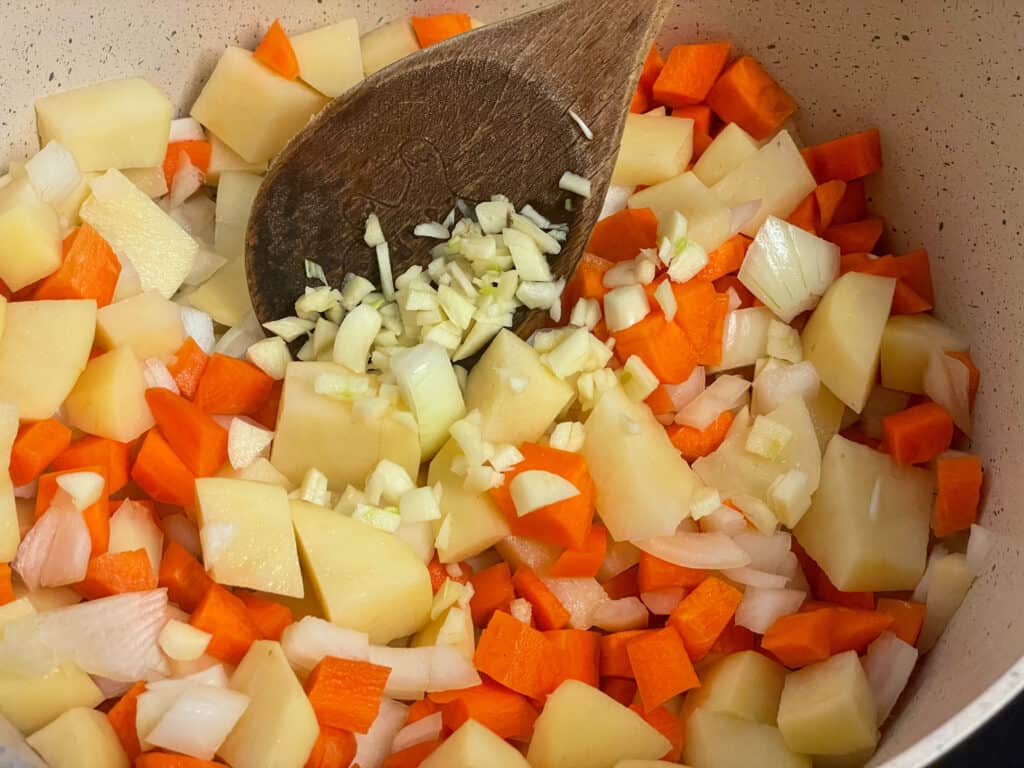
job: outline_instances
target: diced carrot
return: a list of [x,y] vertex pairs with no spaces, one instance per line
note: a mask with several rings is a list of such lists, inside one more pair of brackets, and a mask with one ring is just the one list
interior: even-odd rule
[[928,402],[883,417],[883,430],[888,450],[896,464],[908,465],[928,462],[949,448],[953,437],[953,420],[949,413],[936,403]]
[[653,88],[665,65],[665,59],[661,54],[656,44],[652,44],[644,61],[638,83],[637,89],[645,95],[648,105],[653,99]]
[[246,607],[249,617],[264,638],[279,641],[284,630],[295,620],[290,608],[283,604],[273,600],[268,599],[248,590],[239,590],[236,594]]
[[818,228],[819,211],[816,194],[813,192],[806,196],[790,214],[786,219],[787,222],[804,230],[813,234],[817,235]]
[[814,192],[818,209],[818,218],[817,227],[818,231],[823,231],[831,226],[837,210],[845,195],[847,186],[846,182],[838,180],[833,180],[818,185]]
[[709,331],[704,348],[699,352],[698,363],[702,365],[715,366],[721,364],[726,319],[729,313],[730,300],[728,294],[717,294],[708,309]]
[[145,394],[147,403],[162,434],[175,453],[194,475],[201,477],[213,475],[227,460],[227,431],[196,405],[182,397],[162,388],[149,388]]
[[641,321],[615,334],[615,355],[623,364],[633,355],[639,357],[662,383],[676,384],[686,380],[698,363],[698,353],[679,324],[666,321],[662,312],[653,311]]
[[831,634],[830,623],[831,613],[826,610],[799,613],[778,618],[765,633],[761,642],[762,649],[768,652],[786,666],[792,668],[801,667],[827,659],[831,654]]
[[173,359],[167,366],[182,395],[189,399],[194,399],[200,381],[209,359],[207,355],[190,335],[175,354]]
[[562,629],[543,633],[556,649],[559,658],[558,669],[558,682],[570,679],[578,680],[595,687],[599,685],[600,635],[593,631],[573,629]]
[[892,314],[914,314],[927,311],[933,308],[934,298],[929,261],[927,251],[921,249],[899,256],[885,256],[873,259],[869,254],[846,254],[841,259],[841,268],[845,271],[855,271],[898,279],[892,305]]
[[664,385],[660,385],[644,400],[647,405],[656,416],[674,414],[676,409],[669,394]]
[[711,109],[705,104],[696,104],[677,107],[672,109],[671,116],[681,118],[690,119],[694,121],[694,130],[695,136],[700,132],[710,137],[711,131]]
[[[442,710],[442,708],[430,698],[428,697],[410,703],[407,714],[406,725],[411,724]],[[453,695],[457,695],[460,691],[452,691]]]
[[579,549],[567,549],[562,552],[550,569],[550,576],[558,578],[592,578],[596,575],[605,557],[607,548],[607,532],[604,526],[599,524],[594,524],[587,535],[584,546]]
[[150,751],[139,754],[134,760],[133,768],[223,768],[223,764],[212,761],[208,761],[176,753]]
[[155,501],[183,507],[190,507],[194,504],[195,490],[195,477],[172,449],[158,429],[153,428],[146,435],[131,471],[131,478]]
[[863,610],[840,607],[829,608],[832,612],[829,619],[831,632],[830,637],[830,654],[836,654],[855,649],[859,653],[864,653],[871,642],[894,623],[893,617],[885,612],[870,610]]
[[13,602],[15,598],[13,587],[12,572],[11,567],[9,563],[0,563],[0,606]]
[[426,17],[414,16],[410,18],[421,49],[471,30],[471,18],[464,13],[446,13]]
[[213,635],[205,653],[237,666],[252,644],[263,637],[251,618],[243,602],[231,592],[217,583],[211,583],[191,615],[189,624]]
[[58,470],[77,470],[82,468],[99,466],[105,468],[109,493],[113,494],[119,491],[126,485],[129,478],[129,444],[97,436],[87,435],[75,441],[53,460],[53,467]]
[[706,102],[725,123],[734,122],[758,140],[770,138],[797,109],[797,104],[752,57],[744,56],[736,60],[719,78],[708,94]]
[[570,617],[569,613],[558,599],[537,575],[527,566],[522,566],[516,570],[513,579],[513,584],[518,595],[528,601],[532,607],[532,620],[540,630],[554,630],[563,628],[568,624]]
[[926,249],[917,249],[892,258],[898,266],[898,277],[905,283],[930,306],[934,304],[934,291],[930,267],[930,259]]
[[969,377],[968,384],[968,396],[970,408],[973,409],[980,385],[980,371],[974,363],[969,353],[964,351],[945,351],[946,356],[953,358],[961,362],[967,368]]
[[834,180],[847,181],[858,179],[881,170],[882,158],[879,132],[876,127],[804,149],[800,152],[818,184]]
[[801,568],[811,589],[811,594],[819,600],[851,608],[870,610],[874,608],[874,597],[872,592],[847,592],[841,591],[834,586],[824,571],[806,552],[794,539],[792,550],[797,557]]
[[682,284],[670,283],[677,305],[677,310],[674,320],[684,331],[699,358],[705,356],[716,340],[720,346],[721,332],[720,326],[728,310],[728,298],[717,293],[710,281],[694,279]]
[[263,406],[252,414],[253,420],[270,430],[275,430],[279,411],[281,398],[283,391],[283,381],[278,380],[273,382],[269,396],[264,402]]
[[600,671],[601,677],[621,677],[633,679],[634,675],[627,649],[629,642],[638,637],[654,631],[649,629],[640,629],[617,632],[604,635],[600,638]]
[[354,735],[349,731],[321,725],[317,739],[305,764],[304,768],[349,768],[356,755],[357,747]]
[[727,275],[715,280],[714,284],[716,289],[720,294],[728,295],[728,292],[731,288],[736,294],[740,301],[739,308],[748,308],[755,305],[755,298],[746,286],[734,275]]
[[884,232],[885,221],[877,217],[870,217],[862,220],[843,224],[834,224],[822,233],[821,237],[839,246],[841,253],[847,253],[872,252]]
[[965,455],[948,458],[940,458],[937,462],[937,494],[932,527],[936,537],[943,538],[959,531],[970,529],[977,519],[983,476],[980,457],[972,455]]
[[84,223],[63,241],[63,260],[58,270],[37,283],[33,290],[34,300],[94,299],[99,307],[107,306],[111,302],[121,270],[120,262],[108,243],[88,223]]
[[69,427],[53,418],[40,421],[23,423],[19,428],[11,450],[9,471],[11,483],[16,486],[26,485],[36,478],[45,469],[67,448],[71,441],[72,433]]
[[609,677],[601,681],[600,690],[624,706],[630,707],[636,698],[638,690],[635,680],[619,677]]
[[458,697],[443,706],[443,725],[452,731],[456,730],[469,719],[473,719],[491,730],[502,738],[528,742],[532,734],[534,722],[539,714],[525,697],[490,680],[484,680],[482,684],[456,692]]
[[752,649],[755,645],[755,637],[753,632],[747,628],[731,622],[719,636],[709,653],[726,655]]
[[506,562],[500,562],[472,575],[469,582],[473,587],[474,591],[470,601],[470,609],[473,621],[476,626],[483,627],[489,623],[494,612],[500,610],[507,610],[510,603],[516,597],[510,568]]
[[924,604],[892,598],[879,598],[877,610],[893,617],[893,624],[888,628],[902,640],[911,645],[916,645],[917,640],[925,618],[926,609]]
[[864,219],[867,215],[867,198],[864,180],[860,179],[848,182],[842,199],[836,209],[832,221],[833,225],[850,223]]
[[634,638],[627,643],[627,653],[645,711],[649,711],[663,704],[674,696],[699,686],[700,682],[694,670],[682,638],[673,627],[669,626],[663,629],[655,630]]
[[710,576],[705,579],[677,605],[670,615],[668,623],[678,632],[691,659],[700,660],[711,650],[718,638],[732,620],[742,598],[741,592],[720,579]]
[[300,74],[298,61],[293,47],[279,20],[275,19],[254,52],[253,57],[278,74],[289,80],[295,80]]
[[172,142],[168,144],[162,166],[167,186],[171,187],[175,176],[182,165],[183,153],[192,165],[204,173],[208,170],[213,147],[210,142],[203,140],[186,140],[184,141]]
[[685,723],[664,705],[656,707],[647,711],[641,704],[637,703],[629,707],[636,712],[650,725],[669,740],[671,746],[668,752],[660,757],[661,761],[677,763],[681,760]]
[[137,698],[146,690],[145,682],[136,682],[110,709],[107,713],[107,718],[129,760],[134,760],[141,752],[136,723],[137,711]]
[[[435,751],[442,745],[444,739],[438,738],[416,744],[398,752],[393,753],[385,759],[380,768],[417,768]],[[357,765],[352,768],[359,768]]]
[[644,93],[638,86],[634,91],[629,108],[629,113],[639,114],[643,114],[649,111],[652,107],[652,101],[651,97]]
[[552,690],[558,679],[558,653],[542,632],[524,624],[503,611],[496,611],[480,636],[474,656],[474,662],[478,670],[508,688],[531,698],[541,698]]
[[157,588],[157,578],[153,571],[147,552],[143,549],[113,553],[107,552],[92,558],[89,562],[85,578],[80,582],[73,585],[74,590],[88,600],[97,599],[123,593],[147,591]]
[[604,274],[613,266],[613,262],[590,253],[585,253],[580,260],[572,277],[565,288],[563,306],[565,314],[570,312],[580,298],[597,299],[602,299],[608,290],[603,283]]
[[676,107],[697,104],[704,101],[728,61],[731,49],[730,42],[717,42],[673,46],[664,67],[653,86],[653,96],[656,101],[667,106]]
[[[92,546],[91,556],[94,557],[107,551],[109,543],[110,520],[109,493],[105,485],[100,497],[97,501],[81,512],[88,529]],[[87,466],[79,469],[64,471],[56,471],[43,474],[38,477],[35,510],[36,519],[42,516],[50,506],[58,490],[57,477],[72,472],[93,472],[104,477],[105,484],[107,479],[105,468],[100,466]]]
[[639,565],[634,565],[612,578],[602,583],[602,585],[610,599],[620,599],[624,597],[637,597],[640,595],[639,582]]
[[[505,473],[503,485],[490,491],[491,496],[508,521],[512,534],[534,539],[566,548],[581,548],[585,543],[593,520],[593,482],[587,470],[584,457],[580,454],[525,442],[518,447],[525,459]],[[571,483],[580,491],[579,495],[549,505],[521,517],[517,515],[511,496],[510,485],[515,477],[528,470],[543,470],[559,475]]]
[[171,539],[164,550],[159,569],[158,586],[168,590],[168,599],[190,613],[195,610],[214,583],[203,566],[183,547]]
[[453,577],[448,571],[448,565],[442,564],[435,553],[428,565],[428,572],[430,576],[432,590],[435,594],[444,584],[449,578],[461,584],[466,584],[472,575],[472,571],[468,567],[463,564],[458,564],[459,576]]
[[391,669],[364,661],[325,656],[317,665],[306,680],[305,689],[311,705],[321,726],[325,726],[366,734],[376,718],[385,686]]
[[221,414],[251,414],[259,410],[269,396],[275,381],[250,362],[216,353],[209,357],[195,394],[194,401],[197,406],[208,413]]
[[638,574],[638,585],[640,592],[651,592],[676,587],[692,588],[700,584],[707,575],[706,571],[687,568],[670,563],[641,550],[640,555]]
[[642,249],[656,247],[658,223],[655,213],[649,208],[626,208],[598,222],[594,228],[587,248],[588,252],[611,262],[634,259]]
[[698,128],[695,128],[693,136],[693,150],[691,162],[694,162],[700,158],[713,141],[712,135]]
[[724,411],[707,427],[703,430],[684,425],[672,425],[668,430],[668,434],[673,444],[681,453],[686,462],[692,462],[713,452],[719,447],[724,440],[734,420],[734,415],[729,411]]

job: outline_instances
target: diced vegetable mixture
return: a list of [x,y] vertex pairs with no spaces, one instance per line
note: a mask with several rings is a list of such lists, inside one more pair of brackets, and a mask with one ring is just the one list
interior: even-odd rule
[[[243,269],[247,216],[268,163],[326,102],[393,61],[480,24],[462,13],[394,21],[360,36],[354,19],[291,36],[275,21],[255,51],[227,48],[186,118],[152,84],[134,78],[46,96],[35,103],[41,151],[0,179],[0,442],[10,473],[0,493],[0,750],[21,766],[175,768],[436,768],[637,768],[686,763],[694,768],[852,766],[866,762],[919,657],[934,646],[985,563],[993,536],[976,522],[983,482],[982,460],[966,452],[980,376],[965,336],[936,318],[928,252],[891,253],[882,217],[869,210],[865,181],[883,167],[878,129],[806,147],[790,122],[799,105],[757,60],[720,41],[650,50],[634,98],[604,211],[569,282],[554,279],[547,259],[561,251],[571,223],[548,220],[523,199],[453,200],[445,221],[424,221],[413,234],[433,241],[430,263],[393,275],[388,233],[372,214],[358,248],[373,249],[380,270],[331,285],[312,254],[293,315],[259,326],[251,309]],[[551,322],[524,342],[508,329],[524,311],[547,312]],[[590,196],[591,183],[568,168],[559,185],[572,197]],[[586,115],[569,114],[566,127],[579,142],[592,138]]]

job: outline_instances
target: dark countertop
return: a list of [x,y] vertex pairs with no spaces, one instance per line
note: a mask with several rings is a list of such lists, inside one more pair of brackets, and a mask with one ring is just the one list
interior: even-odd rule
[[1019,697],[1016,701],[954,751],[951,755],[935,764],[932,768],[1019,768],[1024,765],[1024,751],[1021,746],[1024,742],[1024,697]]

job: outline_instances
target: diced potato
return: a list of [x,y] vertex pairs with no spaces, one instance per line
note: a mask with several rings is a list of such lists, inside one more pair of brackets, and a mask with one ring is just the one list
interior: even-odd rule
[[189,305],[210,315],[215,322],[231,327],[238,325],[253,310],[249,293],[244,258],[237,258],[224,265],[204,283],[185,297]]
[[673,210],[680,212],[687,220],[687,238],[696,242],[709,252],[715,249],[728,239],[731,233],[731,213],[728,207],[690,171],[635,193],[628,199],[628,208],[651,208],[660,218]]
[[687,721],[683,757],[694,768],[793,768],[811,768],[812,763],[809,757],[791,751],[784,741],[778,728],[766,724],[754,722],[727,714],[706,710],[701,708],[692,713]]
[[823,454],[832,437],[839,432],[845,410],[845,405],[825,385],[821,385],[817,395],[811,400],[806,403],[817,434],[820,449]]
[[566,680],[550,695],[541,714],[536,721],[527,757],[531,768],[606,768],[626,758],[653,759],[663,756],[671,747],[670,742],[636,713],[622,705],[596,688],[575,680]]
[[930,315],[918,314],[914,315],[899,315],[889,318],[882,335],[880,356],[882,385],[887,388],[915,394],[923,393],[923,376],[932,351],[965,351],[970,347],[967,339],[959,333]]
[[431,462],[428,474],[428,483],[432,486],[438,482],[442,488],[441,505],[442,518],[434,523],[435,533],[439,533],[443,526],[448,533],[437,540],[437,554],[442,563],[454,563],[479,554],[503,539],[510,531],[506,520],[488,495],[467,490],[464,486],[465,477],[452,472],[451,463],[462,454],[458,444],[451,438]]
[[895,286],[893,278],[850,272],[839,278],[826,292],[805,326],[802,337],[804,358],[814,364],[822,383],[852,410],[861,412],[876,381],[881,341],[888,317]]
[[[20,527],[18,510],[13,491],[13,485],[9,473],[4,473],[0,481],[0,562],[9,562],[14,559],[20,540]],[[9,466],[12,447],[19,428],[18,413],[16,407],[10,403],[0,403],[0,466]]]
[[252,645],[231,677],[230,687],[250,697],[248,707],[216,753],[234,768],[298,767],[304,764],[319,734],[319,726],[312,707],[278,643],[261,639]]
[[632,400],[617,386],[602,396],[586,421],[583,454],[596,489],[595,506],[613,539],[620,541],[672,535],[681,521],[689,515],[690,498],[698,484],[697,479],[646,405]]
[[283,488],[262,483],[224,478],[202,478],[196,480],[197,511],[206,568],[218,583],[294,597],[303,597],[303,587],[287,493]]
[[816,755],[812,756],[814,768],[863,768],[869,761],[875,752],[875,747],[844,755]]
[[73,153],[80,169],[85,172],[161,166],[166,152],[172,114],[172,102],[158,89],[143,79],[134,78],[107,82],[40,98],[35,105],[40,145],[44,146],[52,140],[57,140]]
[[53,768],[128,768],[129,760],[110,722],[104,713],[91,708],[77,707],[65,712],[52,722],[27,738],[28,744]]
[[509,563],[513,570],[526,566],[541,576],[546,575],[561,553],[561,549],[557,546],[536,540],[517,536],[510,535],[495,544],[495,549],[502,559]]
[[[890,457],[837,435],[830,442],[822,461],[821,483],[813,498],[811,507],[794,530],[795,537],[808,553],[825,571],[834,585],[843,591],[893,591],[914,589],[925,568],[934,482],[931,474],[923,469],[897,466]],[[880,484],[877,496],[877,509],[871,510],[876,484]]]
[[351,18],[289,38],[298,60],[301,79],[325,95],[332,98],[339,96],[363,79],[363,66],[357,20]]
[[787,745],[792,749],[806,754],[841,755],[872,748],[876,745],[879,737],[875,704],[871,689],[856,651],[848,651],[788,674],[779,704],[778,725]]
[[92,182],[92,195],[82,207],[81,218],[92,225],[109,244],[122,261],[128,260],[138,273],[143,289],[155,289],[166,298],[170,298],[179,288],[192,267],[200,247],[181,226],[117,170],[112,170]]
[[[76,604],[82,601],[82,596],[69,587],[40,588],[30,592],[21,585],[16,583],[15,590],[16,596],[24,596],[28,598],[37,612],[44,612]],[[31,513],[34,520],[34,511],[30,508]],[[22,509],[19,505],[19,514]]]
[[[311,362],[292,362],[287,369],[270,462],[294,483],[299,484],[308,467],[315,466],[327,476],[331,488],[343,489],[348,485],[362,487],[366,479],[381,460],[387,459],[401,465],[411,477],[416,477],[420,461],[419,432],[411,419],[398,418],[399,412],[391,412],[366,424],[355,414],[351,403],[315,394],[314,383],[318,375],[344,373],[346,369],[333,363]],[[345,449],[344,446],[358,446],[358,450]]]
[[693,172],[706,186],[713,186],[758,151],[760,144],[748,134],[736,123],[729,123],[713,140],[694,165]]
[[219,476],[280,486],[287,491],[293,490],[294,486],[267,458],[258,457],[246,466],[238,469],[233,469],[230,465],[226,465],[218,472]]
[[52,273],[60,266],[62,255],[61,239],[62,233],[61,223],[55,209],[42,200],[27,178],[18,178],[0,191],[0,278],[12,291],[16,291],[35,282]]
[[94,172],[82,173],[82,180],[80,184],[72,193],[55,205],[61,222],[62,230],[65,234],[72,228],[79,225],[81,221],[79,213],[82,206],[91,194],[91,182],[101,174]]
[[89,676],[72,662],[67,662],[56,669],[42,676],[25,676],[0,666],[0,714],[9,721],[24,734],[30,734],[47,725],[63,713],[75,707],[94,707],[103,701],[104,696]]
[[363,71],[368,76],[405,57],[421,49],[409,19],[401,18],[379,26],[362,36],[360,43]]
[[627,117],[618,155],[612,177],[612,184],[625,186],[654,185],[672,178],[684,172],[690,161],[693,149],[693,120],[654,115],[631,114]]
[[368,633],[372,643],[383,644],[414,633],[427,623],[432,602],[430,578],[425,564],[406,544],[392,535],[324,507],[300,501],[291,501],[291,510],[305,571],[309,574],[329,620],[340,625]]
[[180,309],[177,304],[164,298],[157,291],[149,291],[109,305],[100,309],[97,314],[96,344],[102,349],[110,350],[120,346],[129,347],[140,360],[151,358],[167,360],[180,348],[185,338]]
[[93,343],[96,319],[96,304],[93,300],[16,301],[7,305],[5,324],[0,341],[0,400],[15,403],[20,419],[37,420],[49,418],[55,413],[74,386],[76,381],[86,366]]
[[211,155],[208,169],[205,175],[205,181],[207,185],[218,186],[223,173],[230,171],[245,172],[255,174],[262,174],[266,172],[268,165],[266,160],[254,163],[247,162],[225,143],[213,134],[209,134],[208,139],[211,145]]
[[30,600],[26,597],[20,597],[0,607],[0,636],[2,636],[2,631],[4,626],[9,623],[33,614],[38,613]]
[[91,360],[65,401],[65,414],[70,425],[89,433],[123,442],[134,440],[153,425],[154,421],[145,398],[146,384],[139,361],[129,347],[119,347]]
[[230,46],[224,53],[193,106],[191,116],[228,145],[247,162],[256,163],[267,161],[281,151],[289,140],[327,103],[324,97],[303,83],[281,77],[254,59],[250,51]]
[[222,256],[230,261],[244,256],[246,231],[253,204],[263,180],[262,176],[242,171],[224,171],[222,175],[218,187],[215,218],[215,250]]
[[921,653],[926,653],[934,646],[964,599],[976,576],[963,554],[956,553],[947,555],[936,561],[929,570],[925,620],[922,628],[918,646]]
[[123,175],[151,199],[159,198],[168,193],[167,179],[161,166],[146,168],[131,168],[122,170]]
[[478,768],[485,765],[489,768],[531,768],[519,751],[492,731],[471,718],[463,724],[420,764],[421,768]]
[[801,200],[815,189],[816,183],[791,136],[786,130],[781,132],[714,185],[713,191],[732,207],[756,200],[763,201],[760,210],[742,229],[743,234],[753,237],[770,214],[784,219],[794,210]]
[[702,676],[702,686],[687,693],[684,711],[692,712],[699,708],[709,712],[717,712],[769,725],[775,725],[779,702],[786,676],[786,668],[760,653],[751,650],[732,654],[718,662]]
[[542,363],[538,354],[532,347],[508,330],[502,330],[470,372],[465,391],[466,411],[479,410],[481,417],[481,427],[484,439],[496,443],[518,444],[525,441],[535,441],[541,437],[565,407],[573,400],[575,393],[570,385],[557,377]]
[[622,760],[615,764],[614,768],[679,768],[680,764],[661,760],[643,760],[627,759]]

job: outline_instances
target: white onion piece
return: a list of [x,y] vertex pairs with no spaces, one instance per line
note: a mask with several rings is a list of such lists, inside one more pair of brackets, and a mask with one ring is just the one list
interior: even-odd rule
[[188,154],[182,150],[179,154],[179,166],[171,181],[169,197],[167,203],[170,210],[177,209],[189,198],[202,187],[205,178],[203,172],[192,163]]
[[510,483],[510,493],[517,516],[522,517],[545,507],[580,495],[580,491],[570,482],[561,476],[542,470],[529,470],[517,474]]
[[762,371],[755,379],[753,386],[751,409],[752,416],[771,412],[793,397],[801,397],[808,402],[816,397],[820,388],[820,380],[814,365],[808,360],[796,364],[773,366]]
[[603,206],[598,218],[600,220],[612,215],[626,208],[628,198],[635,192],[633,187],[617,185],[611,185],[608,188]]
[[76,583],[84,579],[87,571],[91,548],[91,539],[82,514],[79,510],[69,506],[58,505],[51,508],[46,514],[54,514],[57,519],[57,527],[49,547],[45,563],[40,574],[39,584],[44,587],[58,587]]
[[194,661],[204,654],[212,638],[211,634],[190,625],[186,620],[172,619],[165,624],[158,637],[158,642],[162,651],[171,659],[175,661]]
[[931,350],[922,380],[924,393],[950,413],[956,426],[967,435],[971,436],[972,424],[969,397],[969,370],[963,362],[947,355],[941,350]]
[[439,738],[443,724],[441,712],[436,712],[406,726],[395,736],[392,747],[392,752],[399,752],[424,742]]
[[609,598],[604,588],[593,578],[543,578],[544,583],[569,613],[570,617],[569,626],[574,629],[588,629],[593,625],[592,615],[595,607]]
[[522,598],[518,598],[511,601],[508,611],[511,616],[522,623],[528,626],[532,625],[532,604],[528,601]]
[[771,536],[745,531],[733,536],[734,541],[751,556],[750,568],[776,574],[781,573],[780,569],[786,561],[791,549],[792,538],[791,534],[780,531]]
[[[211,278],[220,268],[227,264],[228,260],[213,250],[201,244],[189,272],[183,280],[184,286],[197,286],[201,285]],[[179,216],[173,215],[178,212],[172,212],[172,218],[179,220]],[[193,234],[194,239],[200,240],[197,235]],[[184,211],[186,207],[183,207],[177,211]],[[196,201],[201,198],[192,198]]]
[[428,692],[465,689],[481,684],[481,679],[471,659],[466,658],[455,646],[439,644],[431,648]]
[[377,717],[366,734],[355,733],[357,752],[352,764],[357,764],[362,768],[379,768],[387,757],[392,753],[392,746],[395,738],[407,719],[408,707],[385,696],[381,701]]
[[394,698],[407,699],[419,699],[430,685],[430,669],[433,646],[410,648],[396,648],[385,646],[369,646],[369,662],[379,666],[387,667],[391,670],[384,689],[384,695]]
[[765,356],[770,325],[774,318],[771,311],[764,307],[750,307],[732,311],[726,317],[723,333],[721,362],[714,370],[730,370],[755,364],[758,359]]
[[749,531],[745,517],[735,509],[723,505],[710,514],[703,517],[699,520],[699,525],[702,532],[718,532],[732,537]]
[[175,119],[171,121],[168,142],[172,143],[184,141],[202,141],[206,138],[201,124],[193,118],[189,117]]
[[370,651],[368,637],[365,633],[350,629],[339,627],[325,620],[311,616],[307,616],[286,628],[281,636],[281,645],[286,657],[293,668],[302,673],[309,673],[326,656],[355,660],[368,660]]
[[751,560],[750,556],[728,536],[719,532],[699,533],[682,532],[670,537],[660,537],[633,542],[641,549],[663,560],[683,567],[708,570],[720,570],[748,566]]
[[724,576],[737,583],[752,587],[767,589],[781,589],[787,586],[789,579],[785,576],[766,572],[747,567],[728,569],[723,571]]
[[52,140],[25,164],[24,169],[32,185],[45,203],[56,204],[64,200],[82,184],[82,177],[78,166],[71,152],[56,140]]
[[802,591],[810,593],[811,589],[797,557],[793,552],[788,552],[784,560],[777,571],[780,575],[785,576],[789,579],[788,588]]
[[651,614],[658,615],[669,615],[681,601],[684,595],[684,589],[680,587],[672,587],[663,589],[641,593],[640,598]]
[[251,419],[245,417],[237,416],[230,420],[228,431],[228,454],[229,462],[234,469],[241,469],[247,467],[257,458],[268,456],[274,433]]
[[762,205],[762,200],[758,199],[737,205],[730,209],[730,231],[729,238],[740,232],[757,214],[760,210]]
[[154,520],[151,512],[143,505],[127,498],[118,508],[111,518],[108,551],[113,553],[145,549],[154,575],[158,574],[162,555],[164,533]]
[[686,380],[681,383],[672,385],[668,384],[664,385],[665,390],[672,402],[674,410],[678,412],[688,405],[706,389],[706,369],[702,366],[697,366]]
[[165,364],[160,360],[156,358],[149,358],[142,362],[142,370],[143,376],[147,389],[154,388],[158,388],[165,389],[175,394],[180,394],[180,390],[174,378]]
[[646,628],[649,622],[649,611],[642,601],[636,597],[628,597],[614,600],[606,600],[596,605],[591,613],[592,625],[608,632],[615,632]]
[[143,737],[151,745],[181,753],[202,760],[210,760],[248,707],[250,700],[248,696],[230,689],[211,685],[193,684],[181,693],[153,729]]
[[740,376],[724,375],[719,377],[706,389],[677,414],[676,423],[704,430],[725,411],[730,410],[737,406],[750,387],[750,382]]
[[936,562],[949,554],[949,552],[945,546],[938,544],[930,552],[925,570],[912,595],[912,600],[923,604],[926,603],[930,578],[933,566]]
[[638,563],[640,558],[640,550],[629,541],[617,542],[609,540],[605,557],[597,573],[597,579],[601,582],[605,582],[629,569]]
[[31,592],[38,589],[52,544],[61,520],[60,515],[52,514],[52,508],[36,521],[24,536],[17,550],[11,565]]
[[[97,675],[91,675],[91,679],[104,696],[104,700],[107,700],[120,697],[132,687],[134,683],[126,681],[117,681]],[[0,751],[0,757],[4,753]]]
[[50,768],[28,744],[18,729],[13,726],[6,717],[0,714],[0,756],[6,761],[2,764],[9,768]]
[[166,517],[161,520],[164,532],[168,539],[177,543],[195,557],[200,558],[202,553],[200,535],[195,523],[184,514],[174,514]]
[[796,613],[806,597],[806,593],[798,590],[748,587],[745,591],[735,616],[735,624],[762,634],[779,618]]
[[214,345],[213,352],[236,358],[244,358],[247,349],[253,344],[264,338],[263,330],[254,313],[250,312],[235,326],[226,331]]
[[916,665],[918,657],[918,650],[898,637],[892,631],[886,631],[870,644],[862,661],[865,673],[876,703],[879,726],[886,721],[905,687]]
[[180,311],[185,335],[191,337],[205,353],[211,354],[215,346],[215,336],[212,318],[206,313],[191,307],[181,306]]
[[970,530],[966,552],[967,563],[977,577],[988,563],[990,553],[995,542],[995,536],[991,531],[977,524],[972,524]]

